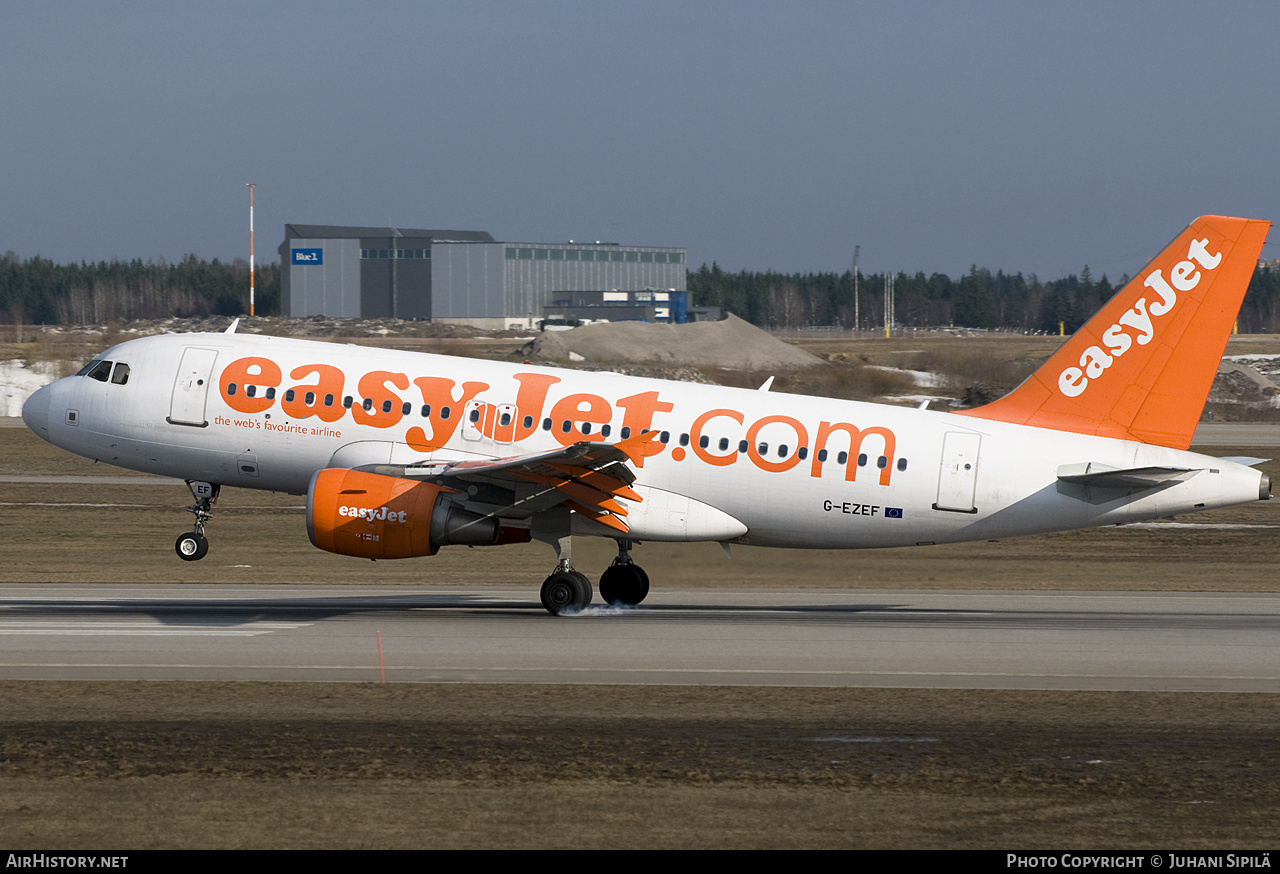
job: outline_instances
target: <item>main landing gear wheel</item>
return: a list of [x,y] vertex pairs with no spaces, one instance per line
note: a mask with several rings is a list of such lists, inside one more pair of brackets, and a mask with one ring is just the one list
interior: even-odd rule
[[635,564],[630,557],[631,541],[626,539],[617,539],[618,555],[612,564],[601,576],[599,588],[602,599],[610,605],[634,606],[642,602],[648,596],[650,585],[648,575],[640,566]]
[[208,541],[201,533],[189,532],[179,536],[175,544],[175,551],[180,558],[185,561],[195,561],[203,558],[208,553]]
[[584,575],[572,570],[557,570],[543,582],[541,593],[541,603],[552,615],[569,615],[580,612],[590,604],[592,597],[592,589],[589,581]]
[[642,602],[649,592],[650,585],[647,573],[636,564],[613,564],[602,574],[599,585],[599,590],[602,600],[611,605],[633,606]]

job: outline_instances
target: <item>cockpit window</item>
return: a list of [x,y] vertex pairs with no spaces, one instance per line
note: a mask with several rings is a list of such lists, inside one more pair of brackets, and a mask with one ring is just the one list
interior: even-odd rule
[[88,376],[94,379],[102,382],[106,382],[110,375],[112,367],[112,362],[103,360],[94,360],[85,365],[77,375],[82,376]]
[[111,379],[112,384],[125,385],[128,381],[130,370],[129,365],[122,363],[116,363]]

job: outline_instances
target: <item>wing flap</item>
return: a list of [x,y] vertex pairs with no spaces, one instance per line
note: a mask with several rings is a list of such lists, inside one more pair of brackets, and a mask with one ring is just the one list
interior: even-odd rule
[[446,462],[398,467],[379,464],[374,472],[414,479],[429,479],[438,484],[464,492],[471,486],[480,485],[496,487],[516,496],[504,504],[487,497],[479,499],[498,508],[495,512],[500,515],[508,509],[524,517],[562,505],[593,521],[625,534],[629,530],[623,517],[629,514],[620,500],[639,502],[643,499],[631,486],[637,478],[627,463],[640,456],[645,445],[657,436],[657,432],[646,432],[616,443],[581,442],[556,450],[536,454],[479,461]]

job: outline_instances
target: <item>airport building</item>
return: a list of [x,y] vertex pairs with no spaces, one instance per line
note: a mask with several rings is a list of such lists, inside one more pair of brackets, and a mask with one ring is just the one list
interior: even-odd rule
[[549,315],[562,313],[567,301],[623,315],[623,302],[648,304],[647,308],[628,308],[626,317],[682,322],[687,311],[686,256],[685,248],[633,246],[610,243],[553,243],[501,242],[482,231],[288,224],[279,251],[282,267],[282,314],[287,317],[322,315],[334,317],[428,319],[490,328],[529,327]]

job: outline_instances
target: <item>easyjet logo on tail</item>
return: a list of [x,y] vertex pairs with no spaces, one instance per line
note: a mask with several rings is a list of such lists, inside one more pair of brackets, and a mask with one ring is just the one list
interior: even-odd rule
[[1151,297],[1142,297],[1102,334],[1102,346],[1090,345],[1081,355],[1077,366],[1070,366],[1062,370],[1058,378],[1058,389],[1065,396],[1075,398],[1084,393],[1092,380],[1096,380],[1134,345],[1146,346],[1157,334],[1158,319],[1170,313],[1178,302],[1178,292],[1191,292],[1202,280],[1202,272],[1216,269],[1222,261],[1222,252],[1210,254],[1206,238],[1190,241],[1186,258],[1173,266],[1166,280],[1161,269],[1156,269],[1144,279],[1143,285],[1154,293]]

